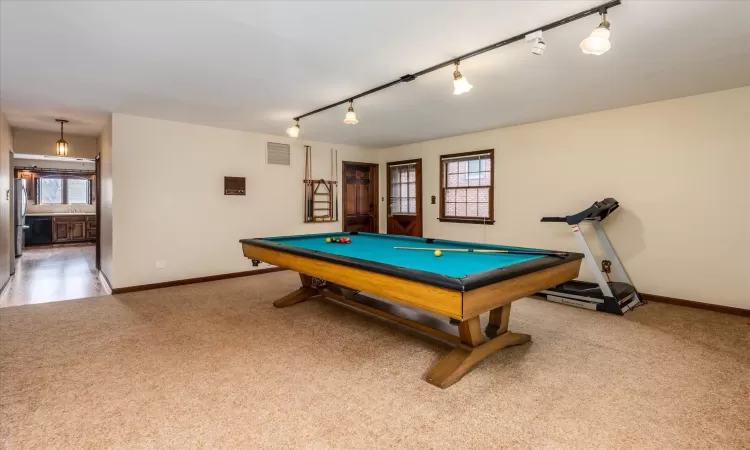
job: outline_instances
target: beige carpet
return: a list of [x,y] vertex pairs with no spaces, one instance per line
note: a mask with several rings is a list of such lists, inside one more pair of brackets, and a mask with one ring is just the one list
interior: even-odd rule
[[422,380],[429,367],[447,352],[447,347],[431,339],[322,300],[312,300],[288,309],[273,309],[271,301],[298,286],[298,278],[290,272],[122,295],[0,309],[0,428],[2,448],[343,448],[450,448],[454,449],[543,448],[750,448],[750,321],[745,318],[652,303],[622,318],[532,299],[515,302],[510,329],[532,334],[533,343],[503,351],[480,364],[459,383],[443,391]]

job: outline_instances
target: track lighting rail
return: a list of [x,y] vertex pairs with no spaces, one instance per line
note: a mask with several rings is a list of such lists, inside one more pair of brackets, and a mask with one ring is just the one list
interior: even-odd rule
[[325,106],[304,114],[294,117],[295,121],[315,114],[350,102],[360,98],[402,83],[412,81],[421,76],[487,52],[525,39],[526,35],[538,31],[547,31],[594,14],[605,14],[609,8],[617,6],[621,4],[621,0],[614,0],[575,14],[562,19],[517,35],[512,37],[462,55],[443,62],[422,70],[413,74],[407,74],[402,76],[398,79],[363,92],[332,104]]

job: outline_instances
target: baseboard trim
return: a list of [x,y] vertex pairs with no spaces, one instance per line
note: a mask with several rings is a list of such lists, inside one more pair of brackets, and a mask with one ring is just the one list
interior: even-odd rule
[[750,317],[750,310],[746,309],[700,302],[675,298],[651,294],[641,293],[642,297],[647,301],[670,304],[679,306],[683,306],[698,309],[707,310],[745,317]]
[[11,274],[2,286],[1,288],[0,286],[0,294],[2,293],[9,284],[14,274]]
[[112,292],[112,285],[105,273],[100,269],[99,271],[100,277],[105,283],[110,292]]
[[209,276],[170,281],[165,282],[111,289],[113,295],[163,288],[192,284],[215,281],[248,276],[257,275],[286,270],[287,269],[276,267],[262,269]]

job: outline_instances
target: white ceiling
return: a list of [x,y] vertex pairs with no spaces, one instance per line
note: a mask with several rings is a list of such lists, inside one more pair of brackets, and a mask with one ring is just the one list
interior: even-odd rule
[[[0,7],[0,100],[12,127],[58,130],[54,117],[71,119],[65,130],[73,133],[98,134],[110,111],[278,135],[291,125],[293,117],[410,73],[599,4],[605,1],[549,1],[420,1],[280,2],[118,1],[1,2]],[[452,67],[361,99],[355,105],[361,123],[354,126],[342,124],[346,105],[302,120],[302,135],[308,139],[370,147],[383,147],[742,86],[750,84],[750,1],[685,1],[623,0],[623,5],[610,9],[612,51],[600,57],[582,54],[578,45],[600,21],[594,15],[545,33],[547,52],[542,56],[532,56],[527,45],[519,42],[463,62],[462,71],[475,87],[468,95],[452,96]]]

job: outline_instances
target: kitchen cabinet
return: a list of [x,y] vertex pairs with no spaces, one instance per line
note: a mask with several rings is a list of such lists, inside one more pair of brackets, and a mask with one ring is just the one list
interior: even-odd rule
[[79,221],[75,222],[70,222],[70,229],[69,240],[82,240],[86,239],[86,226],[85,222]]
[[53,221],[53,242],[57,242],[66,241],[70,240],[70,224],[66,222],[59,223],[58,221]]
[[86,240],[96,240],[97,234],[97,220],[96,216],[86,216]]
[[29,234],[26,239],[26,245],[39,245],[57,243],[95,241],[97,237],[97,219],[95,215],[73,214],[67,215],[57,215],[52,214],[48,215],[27,216],[26,223],[30,225]]
[[92,240],[96,240],[96,216],[76,215],[71,215],[67,216],[53,216],[53,243]]

